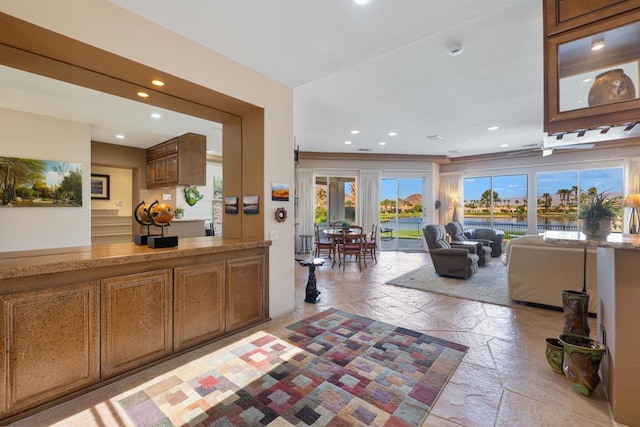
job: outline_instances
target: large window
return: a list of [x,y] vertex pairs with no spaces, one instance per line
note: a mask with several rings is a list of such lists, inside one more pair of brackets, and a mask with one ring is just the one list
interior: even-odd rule
[[528,192],[527,187],[527,174],[520,175],[507,175],[465,178],[463,183],[464,201],[464,228],[483,227],[499,228],[510,234],[525,234],[527,229]]
[[[578,230],[577,215],[580,200],[586,194],[594,192],[606,192],[609,196],[622,198],[623,190],[623,168],[605,168],[603,169],[589,169],[574,171],[546,172],[537,174],[537,228],[539,232],[547,230],[564,230],[573,231]],[[613,232],[621,232],[621,218],[614,222]]]
[[354,177],[326,177],[316,176],[315,207],[315,223],[321,225],[325,225],[338,222],[343,222],[354,223],[356,216],[356,183]]

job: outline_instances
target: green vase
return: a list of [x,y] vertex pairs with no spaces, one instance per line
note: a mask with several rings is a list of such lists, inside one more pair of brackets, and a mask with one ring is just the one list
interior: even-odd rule
[[569,290],[563,290],[562,295],[564,318],[565,320],[564,325],[563,334],[575,335],[589,337],[590,329],[588,322],[588,316],[589,294],[585,292]]
[[564,347],[562,343],[559,339],[555,338],[545,338],[546,344],[546,358],[548,363],[554,372],[559,374],[563,374]]
[[604,355],[606,349],[604,345],[594,340],[586,337],[562,334],[559,339],[563,345],[564,349],[563,371],[572,389],[588,397],[599,384],[600,380],[598,373],[601,360]]

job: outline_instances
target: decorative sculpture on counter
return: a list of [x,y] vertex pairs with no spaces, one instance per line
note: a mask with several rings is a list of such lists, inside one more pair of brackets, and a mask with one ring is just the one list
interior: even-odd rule
[[[139,245],[146,245],[151,248],[161,248],[174,247],[178,245],[178,236],[165,236],[165,227],[170,226],[170,222],[174,217],[174,211],[173,207],[167,204],[160,204],[157,200],[150,205],[148,207],[144,201],[137,205],[134,211],[134,217],[139,224],[147,227],[147,235],[135,235],[135,243]],[[161,234],[152,234],[149,228],[153,225],[161,229]]]
[[190,206],[194,206],[199,200],[203,199],[203,197],[199,192],[197,188],[198,187],[185,187],[184,189],[184,193],[185,199],[188,205]]

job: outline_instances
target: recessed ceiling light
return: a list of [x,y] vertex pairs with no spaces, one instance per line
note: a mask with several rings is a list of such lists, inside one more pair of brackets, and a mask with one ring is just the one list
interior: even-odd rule
[[355,3],[359,5],[365,5],[369,3],[371,1],[369,0],[354,0]]
[[151,81],[153,85],[161,87],[165,85],[165,83],[163,81],[156,79]]
[[150,116],[155,119],[160,119],[162,117],[160,113],[154,112],[153,114],[152,112]]
[[492,126],[487,129],[490,131],[498,130],[500,128],[497,126]]
[[379,145],[383,146],[386,145],[386,142],[382,141],[378,143],[380,144]]
[[596,51],[604,48],[605,47],[605,43],[604,38],[597,38],[592,41],[591,48],[592,51]]
[[583,79],[584,84],[585,83],[588,83],[592,81],[592,79],[590,78],[587,78]]
[[396,136],[397,134],[397,132],[391,131],[393,132],[389,132],[388,135],[391,136]]
[[116,138],[121,140],[125,139],[125,136],[121,134],[117,134],[116,137]]
[[509,146],[509,144],[501,144],[500,146],[501,148],[505,148]]
[[351,134],[359,134],[360,131],[358,130],[353,130],[352,129]]
[[141,91],[140,91],[136,93],[138,94],[137,95],[142,98],[148,98],[149,96],[149,94],[145,92]]
[[345,141],[344,144],[348,145],[352,144],[352,141]]

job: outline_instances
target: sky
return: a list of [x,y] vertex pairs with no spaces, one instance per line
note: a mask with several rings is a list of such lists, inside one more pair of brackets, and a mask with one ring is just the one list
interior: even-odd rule
[[[533,178],[537,180],[537,198],[545,193],[556,194],[559,189],[571,189],[574,185],[579,186],[584,191],[594,186],[600,191],[608,190],[613,195],[622,194],[623,188],[623,168],[609,168],[607,169],[596,169],[579,171],[562,171],[539,173]],[[494,176],[494,190],[501,199],[527,198],[527,175],[513,175],[509,176]],[[490,177],[480,177],[476,178],[464,178],[464,194],[465,200],[473,200],[480,199],[482,193],[490,187]]]
[[[408,178],[406,179],[383,179],[381,183],[381,201],[386,199],[395,200],[398,198],[404,199],[413,194],[423,194],[423,178]],[[398,187],[398,197],[396,197],[396,183]]]

